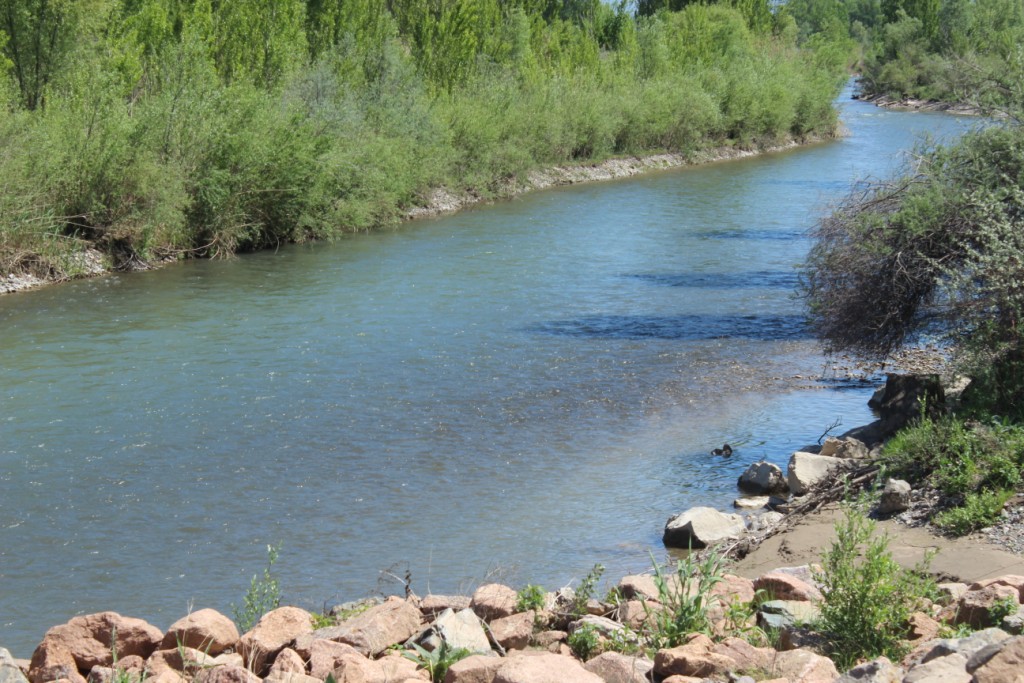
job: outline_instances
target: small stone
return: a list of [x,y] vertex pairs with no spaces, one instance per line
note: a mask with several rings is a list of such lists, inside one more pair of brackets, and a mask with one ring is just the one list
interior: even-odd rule
[[885,515],[889,515],[904,511],[910,507],[912,490],[910,484],[906,481],[895,479],[889,479],[886,483],[882,493],[878,508],[879,514]]
[[741,491],[752,494],[764,494],[787,493],[789,488],[786,478],[778,465],[764,461],[761,461],[750,465],[738,479],[738,486]]

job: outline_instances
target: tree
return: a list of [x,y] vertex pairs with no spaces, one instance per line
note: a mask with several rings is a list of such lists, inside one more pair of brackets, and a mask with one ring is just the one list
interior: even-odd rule
[[925,333],[945,339],[955,350],[962,370],[983,380],[987,402],[1001,410],[1024,415],[1024,130],[1015,122],[972,132],[953,147],[939,147],[923,153],[917,166],[894,181],[862,187],[817,226],[804,274],[804,288],[812,324],[830,352],[846,350],[873,357],[885,357]]

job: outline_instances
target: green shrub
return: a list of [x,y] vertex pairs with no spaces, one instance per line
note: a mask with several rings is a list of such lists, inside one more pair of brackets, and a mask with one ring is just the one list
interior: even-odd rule
[[262,575],[253,575],[250,585],[243,597],[241,605],[231,605],[235,621],[241,633],[247,633],[263,615],[279,606],[281,598],[281,593],[278,579],[272,575],[271,570],[278,557],[280,546],[267,545],[267,564],[263,571]]
[[829,637],[832,654],[840,668],[847,668],[860,659],[870,659],[884,655],[893,660],[899,660],[907,649],[902,637],[906,634],[909,617],[931,588],[931,581],[923,576],[926,565],[914,571],[903,570],[895,561],[888,549],[888,537],[874,535],[875,525],[852,506],[846,506],[844,518],[835,525],[836,539],[822,557],[822,568],[814,577],[821,584],[823,598],[820,604],[821,621],[820,627]]
[[1005,503],[1013,495],[1012,491],[982,491],[967,494],[961,505],[936,514],[933,520],[937,527],[956,535],[963,535],[991,525],[997,521]]
[[654,577],[659,593],[658,599],[659,607],[651,609],[645,605],[646,615],[644,635],[650,647],[657,649],[670,648],[681,644],[689,634],[697,632],[712,635],[712,625],[709,615],[710,609],[721,602],[720,597],[712,593],[712,589],[723,580],[722,557],[712,550],[698,560],[692,551],[684,560],[678,561],[673,571],[666,574],[664,567],[654,562]]
[[572,617],[578,618],[588,613],[587,608],[588,601],[596,597],[596,593],[597,585],[605,569],[603,565],[599,564],[595,564],[588,574],[582,579],[579,586],[574,590],[572,602],[569,607],[569,612]]
[[413,644],[414,652],[404,652],[403,656],[415,662],[427,671],[433,683],[442,683],[451,665],[471,655],[470,651],[464,648],[451,648],[443,638],[440,645],[432,651],[427,650],[417,644]]
[[588,624],[583,624],[568,635],[567,642],[570,648],[579,659],[586,661],[600,652],[601,641],[600,636],[597,630],[592,626]]
[[529,584],[519,591],[517,595],[516,612],[523,612],[533,610],[538,611],[543,609],[545,605],[546,594],[543,588],[539,585]]

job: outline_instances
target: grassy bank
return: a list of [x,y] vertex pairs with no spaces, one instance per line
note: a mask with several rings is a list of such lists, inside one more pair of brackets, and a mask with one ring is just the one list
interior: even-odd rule
[[[75,277],[90,268],[81,253],[98,248],[108,269],[129,268],[159,259],[220,256],[388,225],[429,200],[436,187],[489,198],[539,168],[663,151],[687,155],[719,147],[751,148],[832,132],[837,121],[830,105],[842,80],[843,54],[827,45],[798,48],[792,19],[721,5],[695,5],[642,17],[603,4],[464,1],[418,3],[278,1],[235,3],[96,0],[79,4],[14,3],[0,27],[6,34],[2,114],[0,270],[52,279]],[[30,58],[26,34],[53,40]]]

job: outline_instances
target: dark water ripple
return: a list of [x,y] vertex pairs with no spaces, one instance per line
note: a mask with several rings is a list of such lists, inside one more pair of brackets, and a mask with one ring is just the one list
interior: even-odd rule
[[806,339],[812,337],[803,315],[705,315],[683,314],[670,316],[619,315],[593,316],[573,320],[551,321],[540,324],[528,330],[536,333],[586,338],[627,339],[635,340],[654,339],[693,341],[735,338],[762,341],[777,341]]
[[755,271],[753,272],[717,273],[648,274],[628,274],[623,277],[661,286],[709,289],[780,289],[795,290],[799,283],[798,273],[791,271]]

